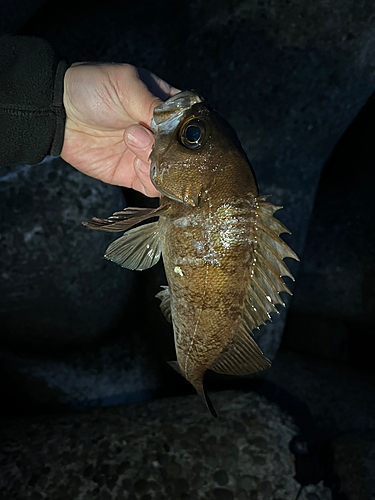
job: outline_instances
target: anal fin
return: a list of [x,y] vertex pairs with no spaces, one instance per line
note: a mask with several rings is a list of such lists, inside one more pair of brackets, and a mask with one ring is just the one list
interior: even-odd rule
[[218,373],[233,375],[246,375],[261,371],[270,367],[271,363],[264,355],[252,337],[247,332],[243,326],[235,334],[233,338],[223,350],[218,358],[210,367],[210,369]]

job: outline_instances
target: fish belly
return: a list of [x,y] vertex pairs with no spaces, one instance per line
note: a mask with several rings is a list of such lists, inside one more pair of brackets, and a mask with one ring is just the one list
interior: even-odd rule
[[[251,253],[251,244],[248,238],[239,244],[224,246],[220,240],[220,226],[213,224],[209,227],[205,224],[200,224],[195,215],[189,219],[185,217],[163,221],[162,255],[170,291],[172,320],[174,331],[177,359],[182,372],[188,380],[199,379],[218,357],[233,336],[243,308],[245,293],[249,285]],[[202,216],[203,220],[207,221],[208,217]]]

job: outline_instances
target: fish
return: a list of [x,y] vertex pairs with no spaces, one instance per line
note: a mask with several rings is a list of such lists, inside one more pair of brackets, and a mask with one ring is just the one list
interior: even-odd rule
[[[159,208],[126,208],[105,219],[96,218],[82,223],[89,228],[112,232],[125,231],[123,235],[110,244],[103,257],[127,269],[144,270],[153,266],[162,258],[168,283],[157,295],[162,313],[173,326],[176,355],[176,360],[168,363],[192,384],[213,416],[217,414],[204,388],[203,381],[206,370],[224,374],[243,376],[267,369],[272,365],[254,340],[252,331],[271,320],[271,313],[279,314],[278,305],[286,306],[280,296],[281,292],[291,293],[284,281],[284,275],[294,280],[284,258],[300,259],[280,237],[280,233],[291,233],[273,214],[281,208],[267,201],[268,196],[260,196],[253,168],[233,128],[194,91],[182,91],[155,108],[151,125],[155,140],[151,155],[150,180],[161,194]],[[156,221],[138,225],[148,219],[156,217]]]

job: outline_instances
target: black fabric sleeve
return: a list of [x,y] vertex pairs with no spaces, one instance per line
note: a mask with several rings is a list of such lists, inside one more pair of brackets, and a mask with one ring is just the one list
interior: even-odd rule
[[63,87],[64,77],[67,66],[65,61],[58,61],[51,46],[45,41],[36,37],[14,36],[5,36],[0,39],[0,166],[6,166],[25,163],[32,164],[39,163],[47,155],[59,156],[64,141],[65,118],[65,112],[63,104]]

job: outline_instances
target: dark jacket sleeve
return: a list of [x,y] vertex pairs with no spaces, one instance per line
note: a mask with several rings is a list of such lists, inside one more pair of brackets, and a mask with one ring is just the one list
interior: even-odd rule
[[65,119],[65,112],[63,104],[63,84],[65,71],[67,66],[65,61],[58,61],[51,46],[45,41],[39,38],[19,36],[5,36],[0,39],[0,166],[7,166],[17,164],[32,164],[39,163],[47,155],[58,156],[61,151],[64,137]]

